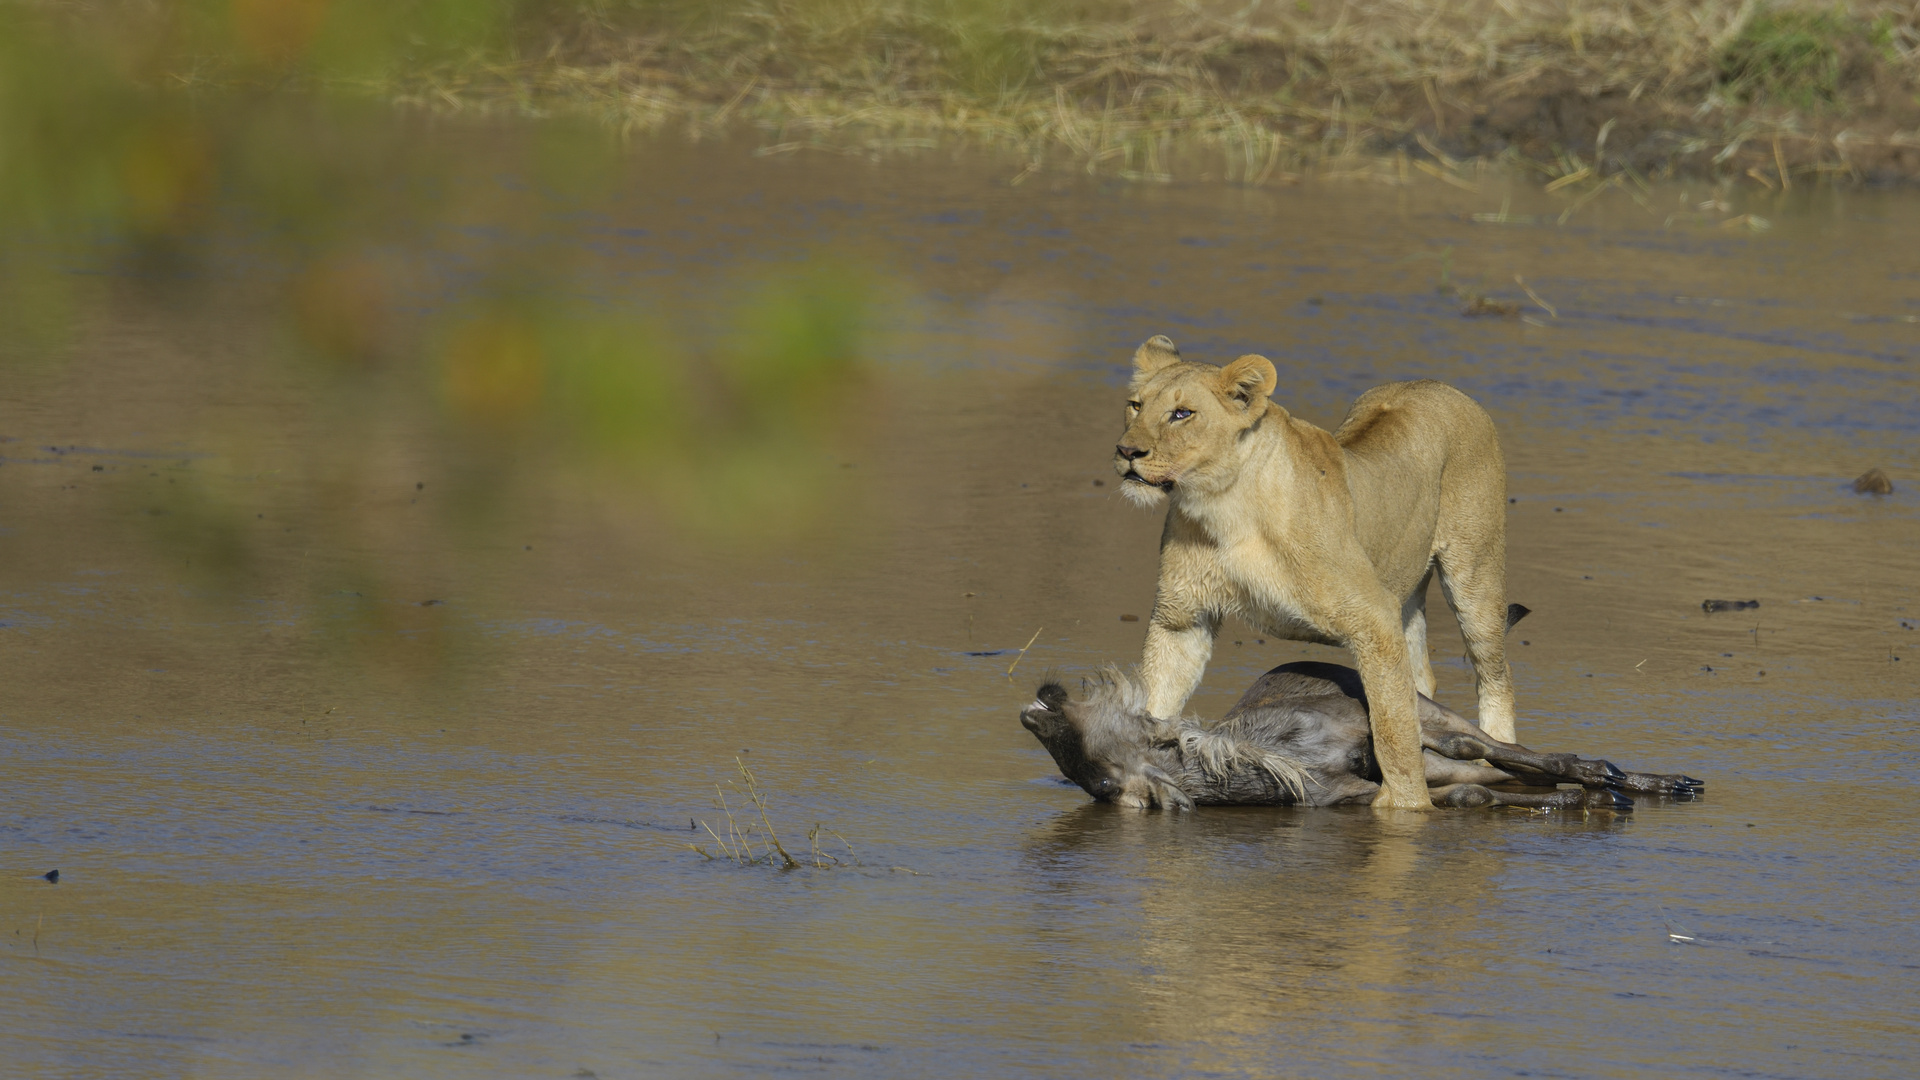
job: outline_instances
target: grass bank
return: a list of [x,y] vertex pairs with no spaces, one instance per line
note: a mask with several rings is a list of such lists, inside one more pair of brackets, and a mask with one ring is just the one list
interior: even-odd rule
[[495,47],[404,73],[383,88],[400,99],[437,109],[590,112],[627,131],[756,131],[765,154],[822,150],[867,154],[962,143],[1007,146],[1026,154],[1028,171],[1074,168],[1151,180],[1203,175],[1263,184],[1369,157],[1452,178],[1485,162],[1518,165],[1565,186],[1615,176],[1718,176],[1775,189],[1824,178],[1877,183],[1920,181],[1920,4],[1673,3],[1636,0],[942,0],[601,0],[522,8]]
[[1025,155],[1020,174],[1071,168],[1147,180],[1209,176],[1256,184],[1345,169],[1393,179],[1420,170],[1454,181],[1490,162],[1536,170],[1542,183],[1570,186],[1673,175],[1717,177],[1777,189],[1811,181],[1920,181],[1920,0],[1825,4],[1803,0],[884,0],[44,0],[0,0],[16,32],[0,38],[0,114],[24,115],[11,142],[44,136],[33,116],[119,115],[133,84],[253,100],[262,91],[322,87],[446,111],[589,114],[625,132],[755,133],[765,154],[830,151],[871,155],[920,148],[990,145]]

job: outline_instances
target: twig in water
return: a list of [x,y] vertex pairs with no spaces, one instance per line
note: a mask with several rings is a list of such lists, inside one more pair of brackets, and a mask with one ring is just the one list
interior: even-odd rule
[[735,821],[722,789],[716,782],[716,793],[728,823],[728,837],[732,844],[731,850],[734,861],[742,863],[751,861],[753,854],[746,832],[739,827]]
[[702,820],[701,826],[706,829],[730,860],[736,862],[742,861],[739,855],[706,823]]
[[1525,283],[1521,275],[1515,273],[1514,280],[1532,300],[1552,317],[1558,319],[1557,310],[1550,304],[1545,301]]
[[1014,669],[1023,658],[1026,652],[1037,639],[1038,635],[1045,627],[1040,627],[1021,650],[1007,670],[1007,675],[1010,677]]
[[750,799],[759,815],[762,824],[767,830],[773,851],[779,854],[784,869],[798,868],[801,864],[786,851],[778,838],[765,809],[765,798],[757,791],[757,784],[753,774],[740,759],[736,757],[736,764],[747,784]]
[[1551,193],[1579,182],[1593,175],[1592,167],[1588,166],[1566,174],[1551,182],[1544,187],[1544,191]]
[[810,849],[809,854],[817,868],[826,868],[829,860],[837,864],[838,860],[829,854],[822,851],[819,845],[819,835],[822,830],[821,823],[816,823],[808,834]]
[[1474,193],[1479,193],[1479,187],[1471,182],[1424,160],[1413,160],[1412,165],[1421,171],[1452,186]]

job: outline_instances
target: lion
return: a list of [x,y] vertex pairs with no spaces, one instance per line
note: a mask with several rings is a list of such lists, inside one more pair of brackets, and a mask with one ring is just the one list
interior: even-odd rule
[[1200,681],[1222,621],[1230,613],[1272,637],[1345,646],[1356,661],[1371,718],[1373,744],[1384,781],[1373,805],[1401,809],[1429,808],[1415,695],[1434,690],[1426,639],[1425,594],[1437,569],[1445,599],[1457,617],[1476,676],[1480,727],[1495,740],[1515,742],[1511,673],[1505,653],[1505,469],[1492,419],[1467,395],[1435,380],[1389,383],[1364,392],[1332,435],[1269,399],[1278,379],[1271,361],[1248,354],[1223,367],[1183,361],[1171,339],[1156,335],[1137,349],[1123,435],[1113,459],[1125,496],[1142,507],[1167,503],[1157,590],[1140,671],[1152,717],[1175,719]]

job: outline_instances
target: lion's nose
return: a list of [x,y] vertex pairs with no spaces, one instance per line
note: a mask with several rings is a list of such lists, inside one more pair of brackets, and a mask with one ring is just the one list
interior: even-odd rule
[[1125,445],[1117,445],[1116,454],[1125,460],[1132,461],[1147,456],[1150,451]]

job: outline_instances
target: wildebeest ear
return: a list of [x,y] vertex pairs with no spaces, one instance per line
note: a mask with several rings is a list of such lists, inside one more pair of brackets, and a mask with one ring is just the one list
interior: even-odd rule
[[1272,363],[1264,357],[1248,353],[1221,369],[1220,387],[1223,392],[1243,405],[1248,405],[1271,394],[1277,383],[1277,373]]
[[1180,362],[1180,356],[1174,342],[1166,335],[1155,335],[1141,344],[1134,355],[1135,381],[1149,376],[1165,368]]
[[1151,783],[1156,798],[1163,810],[1191,810],[1195,808],[1192,799],[1180,788],[1171,775],[1156,766],[1146,765],[1143,771],[1145,778]]

